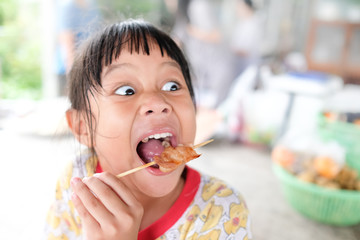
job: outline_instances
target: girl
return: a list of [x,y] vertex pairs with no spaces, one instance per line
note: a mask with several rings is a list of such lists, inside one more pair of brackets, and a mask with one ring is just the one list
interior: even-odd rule
[[48,239],[140,239],[197,239],[201,237],[208,239],[225,239],[230,236],[236,239],[247,239],[251,237],[247,207],[239,194],[219,180],[203,175],[192,169],[183,165],[171,172],[162,173],[156,165],[118,179],[115,175],[147,163],[163,151],[162,142],[167,141],[173,146],[180,144],[192,145],[195,137],[195,107],[193,90],[188,65],[180,49],[170,37],[150,24],[139,20],[131,20],[117,24],[113,24],[88,41],[76,59],[69,75],[71,108],[66,113],[67,121],[72,132],[78,141],[90,149],[88,153],[83,153],[69,165],[57,183],[56,200],[48,214],[46,232]]

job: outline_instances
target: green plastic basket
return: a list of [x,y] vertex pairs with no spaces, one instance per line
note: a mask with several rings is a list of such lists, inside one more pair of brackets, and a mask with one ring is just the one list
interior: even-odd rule
[[346,151],[346,162],[348,166],[357,171],[360,177],[360,126],[350,123],[343,122],[337,121],[331,121],[326,119],[321,113],[318,118],[318,132],[320,137],[325,141],[334,141],[338,142],[342,146],[343,146]]
[[305,216],[316,221],[337,226],[348,226],[360,223],[360,191],[342,190],[336,190],[324,188],[311,183],[307,183],[298,179],[278,165],[274,164],[273,167],[274,172],[281,182],[283,192],[285,197],[292,207]]

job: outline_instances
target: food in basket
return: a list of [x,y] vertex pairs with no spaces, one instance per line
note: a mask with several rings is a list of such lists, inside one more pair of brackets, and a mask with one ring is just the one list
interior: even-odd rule
[[[346,146],[337,140],[344,139],[355,149],[359,149],[357,142],[360,138],[357,131],[360,131],[356,126],[352,126],[346,131],[332,131],[332,138],[325,138],[317,133],[289,133],[284,136],[278,141],[274,151],[277,151],[279,146],[282,151],[290,152],[294,157],[293,165],[284,166],[279,163],[283,162],[274,159],[273,169],[275,174],[279,178],[284,195],[287,200],[295,209],[306,217],[327,224],[339,226],[348,226],[360,223],[360,171],[347,161],[350,151]],[[354,154],[354,159],[359,160],[358,156]],[[282,156],[274,155],[281,159]],[[349,123],[341,123],[343,124],[350,125]]]
[[337,121],[351,123],[356,125],[360,125],[360,113],[356,112],[338,112],[328,111],[324,111],[323,114],[326,119],[333,122]]
[[334,179],[339,172],[341,167],[341,166],[330,157],[326,156],[317,156],[319,157],[315,157],[313,161],[314,165],[313,165],[316,172],[321,176],[327,179]]
[[[315,184],[307,184],[302,181],[300,181],[292,174],[287,171],[278,164],[274,164],[273,167],[274,172],[280,181],[284,196],[291,206],[306,217],[327,224],[338,226],[348,226],[360,224],[360,191],[352,191],[340,189],[330,189],[331,185],[335,186],[335,188],[339,188],[339,183],[322,177],[317,179],[320,181],[325,181],[321,184],[331,184],[326,187],[319,186]],[[304,176],[312,178],[316,176],[311,174],[309,175],[301,173]]]
[[318,122],[318,128],[317,132],[322,141],[327,142],[335,142],[339,144],[346,152],[345,160],[346,164],[356,171],[360,176],[360,147],[360,113],[354,113],[340,114],[342,113],[327,111],[329,112],[323,112],[319,115]]
[[347,166],[343,167],[345,168],[342,168],[338,175],[336,176],[335,181],[337,181],[341,186],[341,188],[346,189],[353,189],[360,190],[360,184],[359,177],[356,171]]
[[346,165],[341,165],[331,157],[327,156],[319,156],[312,154],[306,154],[302,152],[293,151],[283,146],[278,146],[273,149],[272,156],[273,161],[298,178],[303,181],[316,184],[323,187],[334,189],[343,189],[360,191],[360,179],[357,172]]
[[272,159],[280,165],[288,170],[290,170],[293,165],[294,165],[295,159],[295,154],[286,148],[282,146],[277,146],[272,152]]

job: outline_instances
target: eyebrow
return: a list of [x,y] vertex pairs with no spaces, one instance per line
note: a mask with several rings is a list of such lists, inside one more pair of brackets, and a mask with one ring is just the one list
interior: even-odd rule
[[168,65],[176,68],[181,71],[181,67],[179,65],[176,61],[168,61],[161,64],[164,65]]
[[105,70],[101,77],[102,78],[103,78],[111,72],[115,70],[116,69],[122,68],[125,67],[130,67],[131,69],[132,65],[129,63],[114,63],[116,64],[112,64],[106,67],[106,72]]
[[[132,64],[128,63],[114,63],[116,64],[112,64],[108,66],[107,66],[106,70],[102,75],[101,77],[103,78],[111,72],[115,70],[116,69],[122,68],[124,67],[128,67],[132,68],[133,66]],[[165,61],[167,62],[162,62],[164,63],[160,64],[165,66],[168,65],[172,67],[174,67],[181,71],[181,68],[177,62],[173,61]]]

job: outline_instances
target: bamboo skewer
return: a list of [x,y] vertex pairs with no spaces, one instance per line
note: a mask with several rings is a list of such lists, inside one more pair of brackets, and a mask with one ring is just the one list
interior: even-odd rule
[[195,149],[203,146],[215,140],[213,139],[209,139],[211,140],[208,140],[202,143],[196,144],[198,145],[193,146],[193,149]]
[[[155,161],[151,161],[153,162],[150,162],[141,166],[134,168],[125,172],[121,173],[117,175],[117,178],[120,178],[130,174],[136,172],[140,170],[151,166],[157,163]],[[213,141],[215,139],[211,139],[202,143],[196,144],[198,145],[193,146],[194,149],[201,147]]]
[[117,175],[117,178],[121,178],[122,177],[130,174],[140,170],[146,168],[155,164],[157,163],[154,161],[152,162],[150,162],[141,166],[134,168],[125,172],[121,173]]

